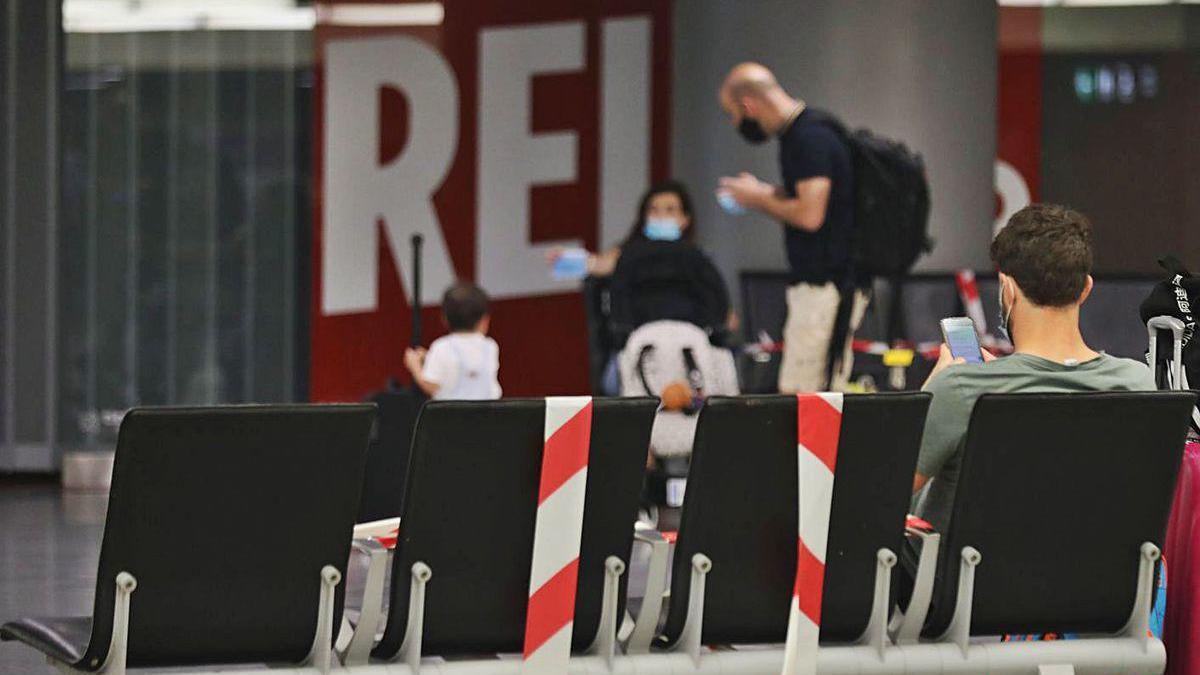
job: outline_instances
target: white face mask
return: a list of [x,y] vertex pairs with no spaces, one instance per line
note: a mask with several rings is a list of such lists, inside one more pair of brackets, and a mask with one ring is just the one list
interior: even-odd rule
[[652,240],[663,241],[671,241],[680,240],[682,233],[682,227],[677,219],[670,217],[647,217],[644,229],[644,233],[646,237]]

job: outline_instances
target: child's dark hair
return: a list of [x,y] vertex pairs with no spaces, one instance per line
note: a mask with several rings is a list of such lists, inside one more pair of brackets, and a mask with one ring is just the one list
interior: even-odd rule
[[449,328],[453,332],[472,331],[478,323],[489,311],[489,298],[485,291],[473,283],[460,282],[453,285],[446,290],[442,299],[442,310]]

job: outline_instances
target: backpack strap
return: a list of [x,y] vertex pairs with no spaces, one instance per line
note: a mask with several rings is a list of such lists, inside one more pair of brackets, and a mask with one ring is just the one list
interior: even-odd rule
[[642,347],[638,354],[635,369],[644,390],[647,396],[655,397],[656,396],[652,391],[648,382],[645,371],[645,360],[649,353],[654,350],[653,345],[647,344]]
[[691,347],[685,347],[681,350],[687,372],[687,376],[689,384],[697,395],[703,396],[704,382],[703,374],[696,361],[694,353]]
[[825,389],[830,389],[833,384],[833,379],[844,358],[845,345],[851,333],[850,326],[858,284],[854,282],[853,275],[848,274],[846,279],[837,285],[839,293],[839,301],[835,316],[834,324],[826,357]]

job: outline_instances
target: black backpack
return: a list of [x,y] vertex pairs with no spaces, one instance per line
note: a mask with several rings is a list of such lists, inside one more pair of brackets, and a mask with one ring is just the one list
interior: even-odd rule
[[852,154],[855,173],[856,231],[854,251],[856,271],[870,275],[894,278],[907,274],[920,256],[930,251],[934,245],[929,233],[930,196],[922,156],[911,151],[902,143],[877,136],[864,128],[845,135]]
[[932,250],[933,242],[929,235],[930,194],[923,158],[900,142],[878,136],[866,129],[851,131],[831,116],[828,120],[847,143],[853,161],[855,188],[855,234],[853,252],[854,271],[861,276],[896,278],[907,275],[920,256]]
[[[855,228],[852,251],[852,270],[858,279],[884,277],[891,282],[886,332],[889,344],[907,335],[903,310],[903,281],[920,256],[932,250],[934,243],[929,234],[930,193],[922,157],[900,142],[878,136],[866,129],[850,131],[833,116],[822,116],[823,120],[835,129],[847,144],[853,164],[855,187]],[[848,327],[852,294],[848,287],[844,287],[833,336],[834,344],[844,340]],[[830,377],[841,354],[831,349],[827,367]]]
[[[1197,320],[1200,316],[1200,277],[1194,277],[1179,260],[1171,256],[1166,256],[1158,262],[1168,272],[1168,277],[1154,286],[1147,298],[1141,303],[1140,314],[1143,324],[1156,316],[1174,317],[1183,323],[1184,329],[1181,339],[1182,351],[1183,382],[1171,382],[1167,374],[1166,362],[1173,358],[1173,337],[1169,334],[1161,331],[1156,337],[1158,363],[1151,364],[1161,388],[1186,388],[1195,389],[1200,387],[1200,338],[1197,334]],[[1200,410],[1193,415],[1193,429],[1200,431]]]

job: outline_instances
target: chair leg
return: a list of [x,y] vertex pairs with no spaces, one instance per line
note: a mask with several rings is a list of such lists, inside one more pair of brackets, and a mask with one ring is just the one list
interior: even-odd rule
[[612,672],[617,642],[618,619],[617,610],[619,602],[619,581],[626,568],[625,563],[617,556],[607,556],[605,563],[605,573],[602,600],[601,617],[596,637],[586,653],[602,656],[608,669]]
[[132,593],[136,590],[137,582],[133,575],[127,572],[120,572],[116,578],[116,592],[114,604],[114,617],[109,649],[105,663],[98,671],[107,675],[124,675],[126,671],[131,600]]
[[702,644],[702,630],[704,607],[706,575],[712,570],[712,561],[702,553],[693,555],[688,608],[684,628],[675,650],[685,652],[692,660],[693,664],[699,667]]
[[945,640],[956,644],[965,658],[968,652],[969,635],[972,612],[975,569],[981,562],[982,557],[979,551],[973,547],[967,546],[962,549],[956,603],[954,612],[950,625],[940,640]]
[[1126,625],[1121,632],[1125,636],[1143,640],[1147,639],[1149,628],[1149,621],[1153,594],[1154,566],[1161,556],[1161,552],[1153,543],[1145,542],[1140,549],[1140,554],[1137,587],[1134,606]]
[[310,653],[305,662],[315,667],[324,675],[328,675],[332,666],[333,648],[333,621],[336,587],[342,581],[341,573],[334,567],[326,564],[321,571],[321,587],[318,605],[318,614],[317,627]]
[[897,564],[897,556],[887,548],[882,548],[877,551],[877,561],[872,610],[867,627],[858,643],[868,645],[874,649],[882,661],[884,657],[884,652],[889,643],[888,634],[888,614],[890,607],[891,570]]
[[425,587],[433,575],[431,568],[423,562],[415,562],[411,568],[410,592],[408,610],[408,616],[405,635],[397,657],[409,666],[411,673],[416,674],[419,670],[422,657],[424,612],[425,604]]

